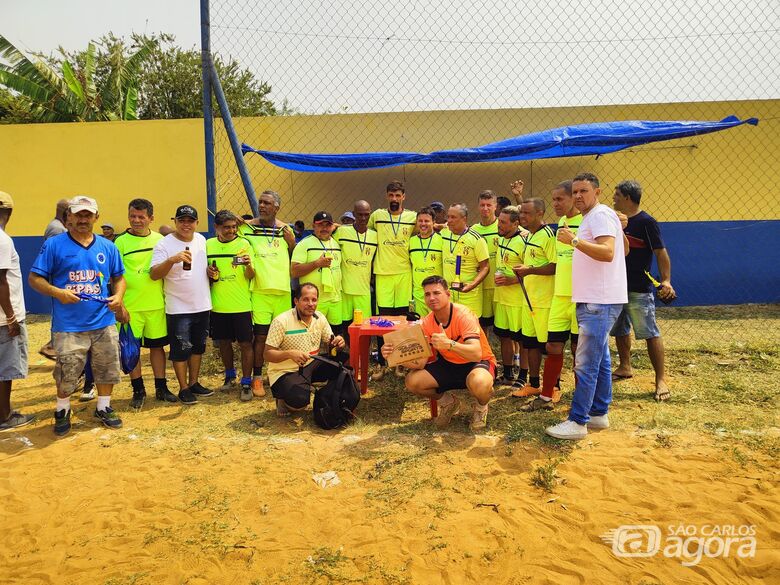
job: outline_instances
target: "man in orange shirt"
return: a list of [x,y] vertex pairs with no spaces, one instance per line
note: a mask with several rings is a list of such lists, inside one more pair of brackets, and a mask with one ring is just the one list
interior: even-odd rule
[[[496,370],[496,360],[476,315],[465,306],[451,302],[448,284],[444,277],[433,275],[422,281],[426,305],[431,311],[421,322],[424,333],[429,340],[433,353],[432,358],[424,358],[404,364],[410,370],[405,379],[405,387],[415,395],[438,401],[439,414],[434,422],[438,428],[446,427],[454,416],[460,412],[460,401],[449,390],[466,388],[475,399],[470,426],[471,431],[483,431],[486,426],[488,403],[493,393],[493,386]],[[381,350],[386,358],[393,350],[392,344],[385,344]]]

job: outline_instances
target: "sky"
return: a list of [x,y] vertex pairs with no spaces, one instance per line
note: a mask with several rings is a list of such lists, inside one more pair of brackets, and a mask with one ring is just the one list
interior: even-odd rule
[[[271,99],[305,113],[407,111],[558,106],[743,99],[772,99],[780,97],[780,3],[776,0],[594,0],[543,2],[450,0],[432,1],[382,0],[211,0],[213,50],[235,59],[272,86]],[[199,47],[199,4],[197,0],[102,0],[0,0],[0,32],[22,48],[47,52],[62,44],[66,49],[84,48],[89,40],[111,31],[120,36],[135,32],[170,32],[183,47]]]

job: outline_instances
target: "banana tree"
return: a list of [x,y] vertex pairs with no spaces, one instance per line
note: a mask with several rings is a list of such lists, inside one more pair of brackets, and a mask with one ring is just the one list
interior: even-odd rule
[[51,65],[38,56],[29,57],[0,34],[0,85],[11,91],[29,113],[28,120],[32,122],[63,122],[86,121],[129,120],[137,119],[138,78],[142,63],[149,55],[153,47],[153,41],[144,42],[133,54],[127,55],[123,43],[110,46],[107,58],[110,67],[109,73],[97,88],[95,73],[97,58],[95,45],[91,42],[85,52],[82,66],[77,67],[67,59],[63,60],[59,72]]

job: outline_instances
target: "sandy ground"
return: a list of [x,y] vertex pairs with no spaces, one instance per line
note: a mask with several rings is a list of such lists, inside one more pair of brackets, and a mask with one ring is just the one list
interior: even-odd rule
[[[259,583],[626,583],[642,585],[676,583],[780,583],[780,502],[776,461],[757,453],[746,461],[732,456],[710,437],[691,433],[662,438],[647,430],[595,432],[569,453],[542,443],[522,441],[509,444],[501,434],[470,435],[459,421],[446,433],[418,432],[426,405],[411,400],[385,424],[358,424],[342,432],[320,432],[307,417],[278,421],[270,399],[240,404],[236,392],[218,394],[193,407],[169,406],[150,400],[139,413],[128,411],[129,385],[119,387],[113,403],[124,419],[124,428],[115,432],[98,425],[91,415],[95,403],[74,404],[74,428],[69,436],[56,440],[52,432],[53,393],[50,364],[34,357],[29,379],[15,386],[14,407],[39,415],[36,424],[0,437],[0,583],[136,584]],[[600,536],[622,525],[658,525],[665,539],[669,525],[755,526],[755,556],[740,559],[733,548],[727,558],[705,558],[688,568],[676,557],[618,558]],[[536,467],[558,465],[552,493],[530,484]],[[311,475],[334,470],[342,483],[325,489],[317,485]],[[368,412],[382,404],[380,396],[371,393],[359,408]]]

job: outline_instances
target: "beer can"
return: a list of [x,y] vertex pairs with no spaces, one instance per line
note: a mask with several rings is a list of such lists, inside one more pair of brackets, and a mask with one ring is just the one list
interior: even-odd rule
[[353,316],[353,324],[357,325],[361,325],[363,322],[363,311],[360,309],[354,309]]

